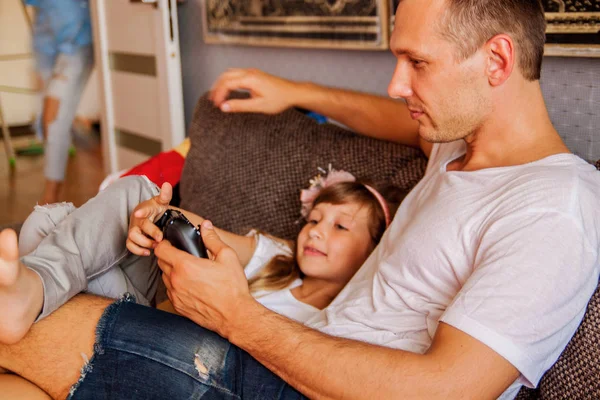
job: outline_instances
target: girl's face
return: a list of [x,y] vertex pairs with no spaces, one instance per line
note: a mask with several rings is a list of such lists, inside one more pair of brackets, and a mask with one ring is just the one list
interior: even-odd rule
[[374,248],[369,230],[370,211],[368,207],[357,203],[348,203],[336,205],[328,203],[319,203],[311,211],[307,219],[307,223],[299,234],[297,242],[297,262],[302,272],[308,277],[317,278],[345,285],[360,267]]

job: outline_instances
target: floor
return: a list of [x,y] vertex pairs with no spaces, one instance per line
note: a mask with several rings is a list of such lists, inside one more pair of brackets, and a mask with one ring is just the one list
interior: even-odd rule
[[[43,155],[17,156],[15,169],[10,168],[7,155],[0,137],[0,225],[21,222],[29,215],[41,195],[44,183],[44,159]],[[69,158],[64,194],[64,200],[72,202],[78,207],[96,194],[104,176],[101,147],[98,140],[90,140],[83,143],[76,143],[76,152]],[[13,148],[25,148],[33,141],[33,136],[27,132],[13,139]]]

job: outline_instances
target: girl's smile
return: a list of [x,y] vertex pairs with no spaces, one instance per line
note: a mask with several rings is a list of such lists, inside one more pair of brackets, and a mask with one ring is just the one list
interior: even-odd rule
[[327,256],[327,254],[313,247],[309,246],[305,246],[303,250],[303,254],[306,256]]

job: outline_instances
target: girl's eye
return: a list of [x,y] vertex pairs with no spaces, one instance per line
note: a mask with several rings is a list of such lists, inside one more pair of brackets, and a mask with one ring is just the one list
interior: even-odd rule
[[340,224],[337,224],[335,225],[336,229],[340,230],[344,230],[347,231],[348,229],[344,226]]
[[312,225],[316,225],[317,223],[318,222],[314,219],[311,219],[307,221],[307,224]]

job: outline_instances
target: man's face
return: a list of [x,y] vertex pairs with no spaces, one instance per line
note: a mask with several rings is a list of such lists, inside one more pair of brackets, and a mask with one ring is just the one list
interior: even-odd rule
[[492,109],[487,78],[485,74],[486,62],[482,51],[478,51],[466,60],[459,62],[455,56],[457,52],[456,45],[442,37],[440,25],[445,5],[444,0],[403,0],[398,7],[390,48],[397,59],[397,65],[387,91],[391,97],[405,99],[411,112],[411,116],[419,122],[419,133],[422,138],[430,142],[448,142],[464,138],[479,129]]

